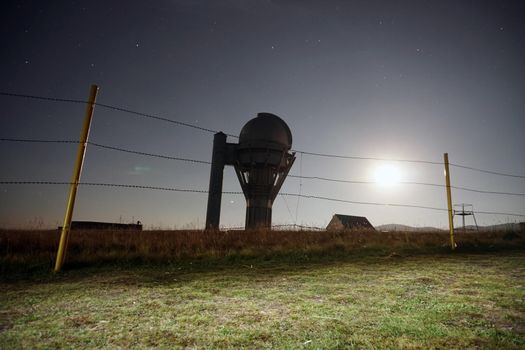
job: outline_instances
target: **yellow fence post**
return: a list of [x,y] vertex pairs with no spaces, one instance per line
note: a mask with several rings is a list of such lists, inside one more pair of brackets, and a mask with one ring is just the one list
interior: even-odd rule
[[63,265],[65,258],[69,237],[71,223],[78,185],[80,179],[84,158],[86,150],[93,113],[97,95],[99,89],[97,85],[91,85],[89,98],[86,109],[85,116],[81,133],[79,145],[71,183],[67,205],[58,248],[54,271],[59,272]]
[[453,251],[456,247],[454,239],[454,231],[453,212],[451,194],[450,175],[449,166],[448,153],[444,153],[444,159],[446,186],[447,199],[448,209],[448,217],[449,221],[450,237],[451,248]]

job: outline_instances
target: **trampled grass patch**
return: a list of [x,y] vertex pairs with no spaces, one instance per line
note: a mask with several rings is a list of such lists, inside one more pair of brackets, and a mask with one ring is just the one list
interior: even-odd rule
[[264,258],[240,258],[234,262],[224,260],[208,261],[204,260],[70,268],[62,274],[38,273],[20,278],[5,279],[1,284],[0,305],[0,348],[149,348],[245,348],[333,349],[342,348],[371,349],[405,348],[446,349],[456,348],[525,349],[525,252],[519,250],[478,254],[456,253],[430,254],[425,255],[341,252],[330,255],[304,255],[296,260],[280,257]]

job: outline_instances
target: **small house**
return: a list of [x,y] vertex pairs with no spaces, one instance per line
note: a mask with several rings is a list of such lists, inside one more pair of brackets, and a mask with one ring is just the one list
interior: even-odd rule
[[339,214],[335,214],[329,223],[326,228],[327,231],[332,231],[355,230],[371,230],[375,231],[375,229],[366,217],[345,215]]
[[[82,221],[72,221],[70,228],[72,230],[98,230],[121,231],[142,231],[143,227],[140,221],[135,224],[126,224],[106,222]],[[62,226],[57,229],[62,230]]]

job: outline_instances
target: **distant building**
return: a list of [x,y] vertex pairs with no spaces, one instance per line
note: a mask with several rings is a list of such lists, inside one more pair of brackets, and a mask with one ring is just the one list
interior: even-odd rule
[[[111,223],[105,222],[83,221],[72,221],[70,229],[73,230],[114,230],[119,231],[123,230],[136,231],[142,231],[143,226],[139,220],[136,224],[129,224]],[[62,226],[57,229],[62,230]]]
[[335,214],[325,229],[328,231],[357,230],[371,230],[375,231],[375,229],[366,217]]

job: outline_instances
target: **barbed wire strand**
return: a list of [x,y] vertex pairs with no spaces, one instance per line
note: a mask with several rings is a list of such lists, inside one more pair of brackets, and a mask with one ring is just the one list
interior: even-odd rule
[[194,159],[177,157],[157,154],[149,153],[138,151],[131,150],[118,147],[110,146],[97,143],[93,142],[88,142],[88,144],[99,148],[107,149],[112,150],[139,155],[159,158],[171,160],[183,161],[187,162],[205,164],[211,164],[211,162],[209,161],[198,160]]
[[[461,190],[471,192],[486,194],[504,195],[513,196],[525,196],[525,193],[504,192],[498,191],[492,191],[482,190],[464,187],[458,186],[452,186],[450,187],[454,189]],[[443,185],[439,186],[445,187],[447,187]]]
[[519,178],[525,178],[525,175],[520,175],[505,173],[482,169],[463,165],[451,163],[448,165],[458,168],[466,169],[468,170],[480,172],[490,174],[508,177]]
[[402,162],[417,163],[428,164],[439,165],[443,165],[442,162],[422,160],[408,159],[394,159],[374,157],[352,156],[325,153],[321,153],[311,152],[299,150],[293,150],[296,152],[301,154],[321,157],[330,158],[346,159],[357,160],[363,160],[386,161]]
[[[126,108],[111,105],[97,102],[95,102],[94,105],[102,108],[126,113],[146,118],[153,119],[174,124],[199,130],[211,133],[217,133],[217,130],[207,128],[199,126],[189,123],[183,122],[168,118],[160,116],[136,111]],[[80,104],[88,104],[89,102],[84,100],[72,99],[49,97],[33,95],[12,93],[8,92],[0,92],[0,96],[15,97],[31,99],[54,102],[60,102]],[[239,137],[236,135],[230,134],[226,134],[226,135],[235,138]]]
[[[199,126],[189,123],[179,121],[156,115],[134,111],[126,108],[114,106],[106,104],[99,103],[95,103],[96,106],[116,111],[127,113],[138,116],[151,119],[157,120],[174,124],[207,132],[214,134],[220,132],[217,130],[211,129]],[[236,135],[225,133],[228,137],[238,138],[238,136]]]
[[[163,155],[132,150],[88,141],[87,143],[95,147],[123,152],[127,153],[164,159],[188,162],[193,163],[205,164],[209,165],[211,162],[207,161],[171,156]],[[352,180],[328,178],[325,177],[297,175],[289,174],[288,177],[293,178],[315,180],[339,183],[358,184],[367,184],[365,185],[377,184],[377,182],[371,181]],[[68,140],[54,140],[32,139],[0,138],[0,141],[37,143],[47,143],[78,144],[80,141]],[[525,193],[521,193],[483,190],[459,186],[451,186],[451,188],[464,191],[486,194],[517,196],[525,196]],[[411,182],[403,181],[398,184],[405,185],[415,185],[445,188],[445,185],[432,183],[418,182]],[[302,187],[302,182],[299,186]],[[301,187],[299,192],[301,194]],[[296,207],[296,213],[298,211]]]
[[[166,122],[199,130],[212,133],[216,133],[219,131],[212,129],[203,127],[192,124],[171,119],[161,116],[135,111],[130,109],[97,102],[95,105],[106,109],[118,111],[134,115]],[[370,157],[352,156],[323,153],[312,152],[300,150],[291,150],[298,153],[307,155],[332,158],[359,160],[391,161],[400,162],[404,162],[439,165],[443,165],[442,162],[422,160],[406,159],[393,159],[374,157]],[[58,98],[14,93],[0,91],[0,96],[25,98],[55,102],[76,103],[85,104],[89,103],[88,101],[73,99]],[[525,178],[525,175],[519,175],[483,169],[452,163],[450,165],[454,167],[495,175],[517,178]],[[225,133],[226,135],[234,138],[238,138],[238,136],[233,134]]]
[[[207,193],[209,192],[204,190],[188,189],[183,189],[159,186],[141,185],[122,184],[108,183],[82,182],[78,182],[77,185],[86,186],[93,186],[125,188],[146,189],[168,191],[178,192],[201,193]],[[0,184],[5,185],[69,185],[73,184],[72,182],[58,181],[0,181]],[[242,194],[242,192],[222,192],[229,194]]]
[[[385,206],[398,207],[411,208],[426,209],[438,211],[448,211],[448,209],[435,207],[416,205],[409,204],[389,203],[370,202],[354,201],[347,200],[327,197],[311,195],[304,195],[300,195],[303,198],[311,199],[315,199],[338,202],[345,203],[362,205]],[[473,213],[480,214],[484,214],[505,215],[512,216],[525,217],[525,214],[510,213],[504,212],[477,211],[476,211]],[[298,196],[300,194],[286,193],[280,193],[280,195],[287,196]]]
[[76,99],[70,99],[62,98],[50,97],[34,95],[24,94],[15,93],[0,91],[0,96],[12,97],[16,97],[30,99],[40,100],[44,101],[59,102],[72,103],[81,104],[85,104],[89,103],[88,101]]
[[[382,158],[376,157],[370,157],[352,156],[332,154],[324,153],[320,153],[310,152],[298,150],[293,150],[297,153],[321,157],[334,158],[356,160],[369,160],[380,161],[403,162],[416,163],[438,165],[443,165],[443,162],[409,159]],[[488,174],[517,178],[524,178],[525,180],[525,175],[520,175],[501,172],[494,171],[453,163],[449,163],[450,166]]]
[[321,196],[300,194],[288,193],[280,193],[280,195],[298,197],[310,199],[316,199],[330,201],[339,202],[343,203],[364,205],[385,206],[403,207],[412,208],[427,209],[431,210],[444,211],[448,211],[447,209],[443,208],[434,207],[417,205],[406,204],[390,203],[368,202],[360,201],[354,201]]
[[[447,209],[435,207],[409,204],[355,201],[321,196],[301,194],[291,193],[279,193],[279,195],[286,196],[299,197],[309,199],[314,199],[352,204],[395,207],[412,208],[425,209],[439,211],[448,211]],[[158,186],[123,184],[107,183],[85,182],[79,182],[76,184],[83,186],[93,186],[112,187],[123,188],[146,189],[167,191],[180,192],[208,194],[208,190],[184,189]],[[59,181],[0,181],[0,185],[71,185],[71,182]],[[474,213],[485,214],[503,215],[512,216],[525,217],[525,214],[521,214],[504,212],[478,211],[474,211]],[[244,192],[236,191],[224,191],[221,193],[232,195],[242,195]]]
[[9,138],[0,138],[0,141],[12,142],[29,143],[59,143],[74,144],[78,144],[79,142],[80,141],[74,140],[63,140],[35,139],[29,139]]
[[[172,160],[182,161],[194,163],[211,164],[211,161],[206,161],[187,158],[177,157],[164,155],[132,150],[114,146],[104,145],[99,143],[88,141],[87,144],[100,148],[118,151],[126,153],[134,154],[165,159]],[[40,143],[59,143],[78,144],[80,141],[68,140],[53,140],[31,139],[0,138],[0,141],[17,142]]]
[[[316,180],[339,183],[358,184],[374,185],[378,182],[372,181],[349,180],[312,176],[307,176],[295,175],[289,174],[288,177],[295,178],[307,179]],[[489,194],[501,195],[518,196],[525,196],[525,193],[506,192],[498,191],[493,191],[483,190],[471,188],[460,186],[451,186],[451,188],[459,190],[478,193]],[[402,181],[397,184],[404,185],[416,185],[434,187],[445,188],[447,185],[439,184],[422,182]]]

